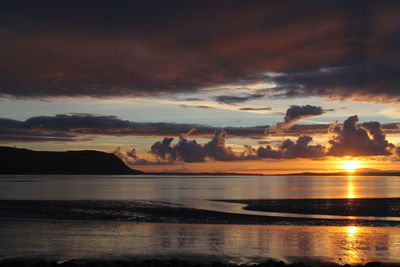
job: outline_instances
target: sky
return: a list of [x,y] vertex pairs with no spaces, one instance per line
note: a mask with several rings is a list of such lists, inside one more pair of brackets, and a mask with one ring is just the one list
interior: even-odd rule
[[0,5],[0,145],[39,150],[57,151],[90,149],[114,153],[132,168],[150,172],[215,172],[282,173],[310,171],[327,172],[359,168],[371,170],[399,170],[400,147],[400,1],[345,0],[318,1],[222,1],[149,1],[106,0],[15,1],[3,0]]

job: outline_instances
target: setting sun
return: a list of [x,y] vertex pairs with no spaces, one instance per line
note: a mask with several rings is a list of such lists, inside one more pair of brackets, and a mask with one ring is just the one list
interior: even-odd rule
[[343,160],[341,167],[348,172],[354,172],[358,169],[362,167],[362,165],[360,161],[354,160],[345,160],[344,162]]

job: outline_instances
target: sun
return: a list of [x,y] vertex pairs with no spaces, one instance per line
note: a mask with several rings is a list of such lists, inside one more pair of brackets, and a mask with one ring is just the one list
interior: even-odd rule
[[346,170],[348,172],[354,172],[358,169],[362,167],[361,162],[357,160],[346,160],[342,161],[342,166],[341,164],[342,169]]

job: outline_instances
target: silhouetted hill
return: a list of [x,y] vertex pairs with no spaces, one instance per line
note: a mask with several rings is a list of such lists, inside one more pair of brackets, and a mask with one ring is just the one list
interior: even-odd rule
[[0,174],[141,174],[141,172],[127,167],[115,154],[89,150],[85,151],[47,152],[48,151],[35,151],[24,149],[5,147],[0,147]]

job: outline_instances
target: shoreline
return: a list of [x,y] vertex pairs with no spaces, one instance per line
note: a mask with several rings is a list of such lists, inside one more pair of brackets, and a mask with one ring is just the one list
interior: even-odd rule
[[374,221],[347,219],[289,218],[291,217],[278,217],[253,215],[230,213],[190,208],[180,205],[163,201],[121,201],[67,200],[69,201],[37,200],[32,201],[24,200],[0,200],[0,219],[29,219],[83,221],[106,221],[146,223],[174,223],[197,224],[226,224],[249,225],[290,225],[331,226],[365,226],[388,227],[400,227],[400,222],[392,221]]
[[377,217],[400,217],[400,198],[347,198],[325,199],[315,198],[317,199],[251,199],[213,200],[219,202],[238,203],[248,205],[243,208],[245,210],[267,212],[279,212],[314,215],[327,215],[350,216],[357,216],[364,217],[368,216]]

